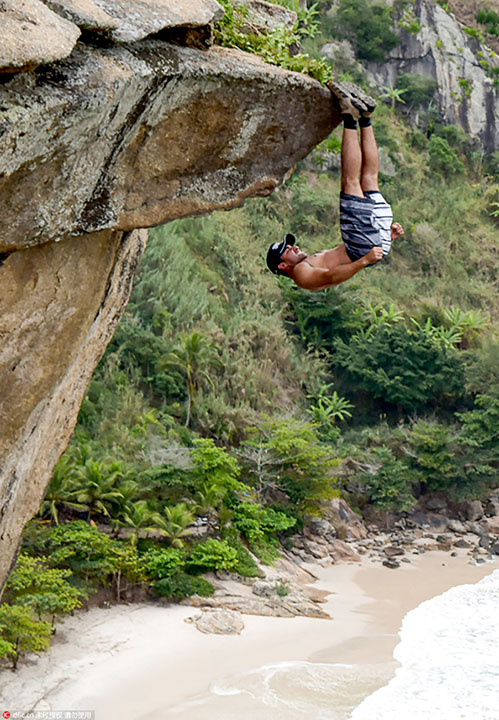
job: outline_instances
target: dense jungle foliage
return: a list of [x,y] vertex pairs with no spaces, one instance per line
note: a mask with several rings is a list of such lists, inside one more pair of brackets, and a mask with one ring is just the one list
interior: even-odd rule
[[[380,99],[373,121],[382,156],[382,189],[407,233],[396,242],[389,258],[338,287],[311,294],[267,272],[264,258],[268,245],[291,230],[309,253],[340,243],[338,215],[340,129],[312,153],[283,187],[266,199],[250,200],[241,209],[171,223],[153,231],[129,307],[87,391],[72,444],[58,464],[39,515],[26,529],[22,553],[10,577],[0,614],[0,654],[16,663],[21,653],[47,647],[56,617],[82,606],[97,589],[111,586],[117,601],[138,586],[147,586],[151,595],[178,600],[194,593],[207,596],[215,589],[202,573],[224,569],[246,577],[260,574],[255,558],[271,564],[312,515],[320,515],[331,496],[343,495],[359,512],[375,509],[408,510],[422,494],[440,490],[456,498],[482,497],[497,480],[499,411],[497,252],[499,193],[497,156],[487,157],[463,130],[442,124],[431,102],[437,87],[414,76],[403,76],[397,88],[371,91]],[[392,47],[394,31],[390,8],[382,8],[373,21],[385,34],[349,25],[349,8],[366,5],[365,0],[341,0],[335,20],[323,12],[305,43],[310,53],[338,32],[355,35],[359,57]],[[363,82],[356,64],[337,67],[341,77]],[[412,127],[400,113],[417,106],[420,127]]]

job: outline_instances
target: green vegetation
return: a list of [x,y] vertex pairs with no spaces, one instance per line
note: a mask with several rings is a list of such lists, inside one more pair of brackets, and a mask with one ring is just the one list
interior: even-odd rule
[[409,73],[403,73],[398,76],[397,80],[396,89],[404,95],[404,101],[410,108],[427,107],[434,96],[438,87],[437,81],[430,77],[425,77],[417,74]]
[[481,8],[478,12],[476,16],[477,22],[481,24],[486,26],[487,32],[492,35],[499,35],[499,13],[491,8]]
[[219,0],[225,11],[224,17],[220,20],[215,29],[215,42],[226,47],[235,47],[259,55],[267,62],[293,71],[306,73],[325,83],[332,78],[332,68],[324,58],[314,58],[305,53],[297,51],[304,39],[314,37],[318,29],[317,14],[318,16],[317,4],[308,8],[297,2],[280,2],[281,5],[289,6],[298,13],[298,21],[292,29],[282,26],[270,31],[259,29],[251,21],[248,5],[233,4],[232,0]]
[[0,657],[9,657],[12,661],[12,669],[16,669],[20,656],[24,653],[30,652],[39,653],[49,647],[52,630],[49,622],[36,620],[29,608],[17,605],[4,603],[0,606]]
[[[149,595],[174,600],[213,593],[216,573],[255,578],[262,574],[258,563],[272,563],[312,517],[322,515],[331,497],[343,496],[362,511],[406,511],[421,495],[438,490],[456,498],[483,497],[497,480],[499,408],[497,257],[496,253],[499,163],[494,155],[487,159],[464,130],[442,123],[431,107],[436,84],[410,74],[401,76],[388,99],[395,108],[379,103],[373,124],[381,147],[396,169],[396,176],[382,177],[383,191],[407,233],[397,240],[388,261],[368,269],[348,283],[322,292],[308,293],[267,272],[263,258],[270,242],[292,230],[308,253],[336,245],[340,240],[338,221],[339,171],[320,171],[341,146],[338,130],[272,196],[249,201],[237,210],[181,220],[153,230],[128,309],[87,390],[72,443],[57,466],[39,516],[26,528],[22,551],[0,607],[0,656],[15,665],[23,652],[41,652],[48,645],[55,617],[90,603],[96,590],[117,601]],[[422,131],[409,128],[398,114],[397,97],[423,117]],[[390,12],[381,5],[375,21],[389,25]],[[283,597],[289,589],[283,580],[275,589]],[[321,32],[330,32],[331,19],[321,20]],[[340,3],[343,13],[361,3]],[[301,39],[312,52],[316,38]],[[235,33],[234,25],[218,32]]]
[[[336,37],[347,38],[353,42],[356,49],[356,53],[360,59],[370,61],[383,62],[390,51],[400,43],[399,38],[392,28],[394,23],[393,16],[393,8],[381,3],[374,3],[367,0],[340,0],[339,6],[331,22],[331,28]],[[417,32],[420,30],[411,26],[413,31]]]

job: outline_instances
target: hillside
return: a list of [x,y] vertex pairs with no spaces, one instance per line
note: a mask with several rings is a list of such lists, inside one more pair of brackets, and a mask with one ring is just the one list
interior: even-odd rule
[[[366,270],[342,286],[317,293],[302,292],[268,273],[263,259],[269,244],[291,230],[309,253],[339,243],[338,211],[340,130],[334,132],[301,162],[286,183],[268,197],[248,200],[242,208],[174,221],[152,230],[129,306],[85,394],[73,440],[56,469],[40,512],[25,531],[21,572],[51,570],[77,590],[53,614],[77,607],[101,586],[112,587],[118,600],[126,588],[172,599],[214,592],[204,573],[219,569],[254,578],[260,573],[254,559],[271,564],[293,536],[328,511],[331,498],[341,496],[369,521],[403,518],[436,492],[455,508],[468,499],[486,498],[497,484],[499,409],[497,247],[499,194],[497,156],[484,152],[468,132],[437,115],[424,113],[429,90],[424,88],[419,124],[413,123],[402,103],[385,88],[370,88],[379,100],[373,123],[382,153],[382,189],[407,233],[396,243],[387,262]],[[344,66],[342,78],[352,77],[353,70]],[[308,118],[314,115],[310,102],[304,104]],[[7,598],[15,600],[16,590],[10,585]],[[368,87],[368,77],[354,76]]]

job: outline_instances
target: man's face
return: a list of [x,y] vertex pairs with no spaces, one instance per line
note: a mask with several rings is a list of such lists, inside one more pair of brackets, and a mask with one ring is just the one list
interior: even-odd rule
[[281,263],[279,266],[280,269],[287,269],[285,268],[281,268],[281,264],[284,264],[288,268],[293,267],[306,258],[307,254],[300,249],[296,244],[295,246],[287,246],[281,256]]

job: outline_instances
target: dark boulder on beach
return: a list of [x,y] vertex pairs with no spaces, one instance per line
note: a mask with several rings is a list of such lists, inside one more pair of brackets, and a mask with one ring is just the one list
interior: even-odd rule
[[393,559],[387,559],[382,562],[382,565],[386,567],[391,569],[395,569],[400,567],[400,563],[397,561]]

